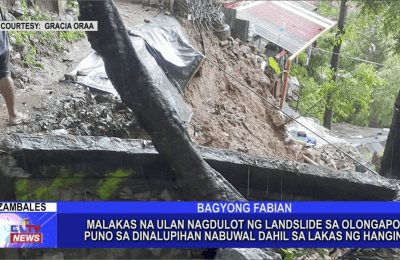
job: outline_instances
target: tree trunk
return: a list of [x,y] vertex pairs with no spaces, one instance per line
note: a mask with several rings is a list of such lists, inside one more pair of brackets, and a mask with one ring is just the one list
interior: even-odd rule
[[330,109],[326,108],[325,110],[324,121],[323,126],[326,128],[331,129],[332,123],[333,113],[332,109]]
[[161,156],[167,160],[176,174],[176,182],[182,196],[185,200],[238,201],[245,201],[242,195],[227,181],[204,161],[196,150],[191,144],[186,129],[182,126],[176,113],[170,106],[168,102],[157,87],[153,84],[150,77],[140,62],[135,50],[132,45],[122,20],[113,1],[108,0],[104,1],[79,1],[80,11],[79,21],[98,21],[98,32],[86,32],[92,47],[102,56],[108,77],[126,105],[133,110],[144,129],[151,135],[153,143]]
[[380,174],[386,177],[398,179],[400,176],[400,110],[400,92],[399,92],[394,108],[394,113],[393,118],[385,148],[381,164]]
[[[337,74],[339,66],[340,54],[342,39],[342,37],[345,32],[344,28],[347,12],[347,0],[342,0],[341,2],[339,18],[338,23],[338,28],[339,30],[336,35],[336,41],[333,50],[333,52],[331,60],[331,68],[334,72],[334,80],[337,81]],[[325,110],[324,121],[324,127],[331,129],[333,113],[331,102],[332,104],[332,102],[330,94],[327,98],[327,106]]]

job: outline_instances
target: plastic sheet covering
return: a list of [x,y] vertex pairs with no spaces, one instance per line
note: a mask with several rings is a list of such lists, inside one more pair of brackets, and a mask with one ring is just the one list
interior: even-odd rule
[[70,73],[75,75],[78,70],[82,70],[88,74],[87,76],[78,76],[78,83],[106,92],[110,93],[114,95],[120,99],[119,95],[109,80],[105,70],[104,63],[101,57],[97,52],[94,51],[78,64],[78,66]]
[[188,82],[196,72],[204,58],[202,54],[191,46],[180,25],[174,18],[167,16],[157,16],[150,24],[135,26],[128,32],[132,36],[137,36],[145,38],[147,50],[155,57],[157,62],[171,82],[183,92]]
[[[154,19],[150,25],[139,25],[130,30],[130,37],[132,44],[138,55],[139,59],[147,71],[155,85],[159,87],[164,96],[175,110],[182,121],[190,122],[193,114],[192,110],[183,100],[181,94],[188,82],[195,73],[203,60],[204,56],[190,45],[179,24],[175,19],[167,16],[161,16]],[[119,98],[121,98],[109,80],[107,76],[102,58],[98,53],[93,52],[80,63],[71,73],[75,75],[78,70],[82,70],[87,73],[87,76],[78,76],[78,83],[106,92],[113,94]]]

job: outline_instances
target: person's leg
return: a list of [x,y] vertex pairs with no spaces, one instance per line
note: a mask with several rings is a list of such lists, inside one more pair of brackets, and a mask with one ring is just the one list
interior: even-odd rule
[[9,51],[7,51],[0,56],[0,94],[4,97],[6,105],[8,110],[9,118],[9,124],[12,125],[19,123],[21,123],[22,118],[22,114],[16,113],[15,96],[15,90],[13,81],[11,78],[10,66],[9,57]]
[[3,96],[8,110],[9,118],[9,124],[12,125],[17,123],[18,117],[16,110],[15,103],[15,92],[14,94],[15,89],[14,86],[13,81],[10,76],[6,76],[0,79],[0,92]]

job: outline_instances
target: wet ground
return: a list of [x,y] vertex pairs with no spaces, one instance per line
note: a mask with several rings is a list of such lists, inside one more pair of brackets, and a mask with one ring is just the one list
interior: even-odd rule
[[[136,129],[130,113],[110,96],[103,98],[91,91],[86,87],[82,87],[72,83],[60,83],[59,80],[64,78],[64,74],[69,73],[82,60],[93,51],[86,36],[82,41],[67,45],[67,50],[62,53],[55,53],[51,56],[39,57],[45,68],[23,68],[22,75],[29,79],[23,84],[23,88],[16,87],[16,105],[19,112],[28,113],[31,117],[31,123],[14,126],[8,126],[8,112],[5,105],[4,98],[0,95],[0,140],[4,139],[7,134],[20,132],[33,133],[38,132],[51,133],[55,130],[66,129],[66,131],[61,130],[61,133],[91,135],[104,135],[130,138],[141,136],[135,133]],[[117,0],[115,2],[125,23],[127,28],[144,22],[144,19],[152,19],[160,12],[158,8],[147,7],[137,4],[133,4],[128,1]],[[104,127],[104,122],[115,127],[110,129]],[[72,61],[62,61],[66,56]],[[131,133],[125,131],[128,127],[132,129]],[[86,110],[83,105],[89,105]],[[117,116],[112,116],[115,112]]]

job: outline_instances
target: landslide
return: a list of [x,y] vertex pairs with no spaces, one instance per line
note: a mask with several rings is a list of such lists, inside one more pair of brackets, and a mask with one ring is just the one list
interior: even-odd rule
[[[194,113],[189,132],[192,139],[200,145],[218,148],[241,151],[252,154],[296,161],[296,149],[284,143],[285,137],[285,122],[277,110],[213,65],[205,60],[201,70],[201,74],[192,78],[185,90],[184,96],[185,100],[192,108]],[[269,90],[274,79],[266,76],[259,66],[255,66],[252,60],[256,52],[254,47],[236,40],[220,41],[215,37],[207,37],[204,33],[202,38],[191,22],[181,21],[191,42],[196,48],[205,52],[206,57],[242,82],[273,103],[277,104]],[[200,43],[202,39],[204,44],[204,51]]]

